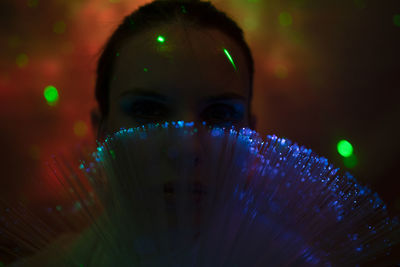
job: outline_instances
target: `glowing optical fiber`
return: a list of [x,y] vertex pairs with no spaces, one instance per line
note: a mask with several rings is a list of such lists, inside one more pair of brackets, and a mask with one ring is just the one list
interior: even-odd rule
[[227,49],[224,48],[223,50],[226,55],[233,66],[235,70],[236,72],[237,70],[237,69],[233,60],[231,56],[227,50]]
[[337,149],[339,154],[344,157],[350,157],[353,153],[353,147],[350,142],[349,142],[346,140],[340,140],[337,145]]
[[44,89],[44,96],[47,102],[50,106],[54,106],[57,102],[59,98],[58,92],[56,88],[54,86],[50,85]]

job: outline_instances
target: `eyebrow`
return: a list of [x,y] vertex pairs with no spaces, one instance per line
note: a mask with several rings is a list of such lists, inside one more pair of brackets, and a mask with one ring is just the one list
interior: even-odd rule
[[[132,95],[142,97],[149,97],[162,101],[167,101],[168,97],[155,91],[151,91],[140,88],[136,88],[133,90],[131,90],[123,92],[119,97],[123,97],[127,95]],[[224,93],[219,95],[211,96],[204,99],[203,102],[207,102],[205,103],[212,102],[226,100],[239,100],[246,101],[245,97],[236,93],[230,92],[226,93]]]

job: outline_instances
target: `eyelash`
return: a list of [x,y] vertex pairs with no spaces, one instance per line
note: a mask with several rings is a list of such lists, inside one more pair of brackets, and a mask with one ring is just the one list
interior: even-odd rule
[[[138,101],[129,105],[127,112],[133,116],[138,120],[151,120],[155,121],[157,120],[166,119],[170,115],[170,111],[163,104],[152,101]],[[236,110],[236,108],[226,104],[221,103],[219,104],[214,104],[208,107],[202,114],[202,119],[212,124],[231,123],[237,122],[241,120],[242,114]]]

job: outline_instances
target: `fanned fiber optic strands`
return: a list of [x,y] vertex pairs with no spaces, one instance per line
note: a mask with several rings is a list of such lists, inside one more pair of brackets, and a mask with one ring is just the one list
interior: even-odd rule
[[[343,175],[324,158],[319,157],[310,150],[275,136],[267,136],[264,141],[256,132],[249,129],[220,128],[179,121],[148,125],[132,129],[124,129],[110,136],[93,151],[92,157],[80,161],[77,168],[66,162],[60,162],[54,169],[60,181],[70,194],[71,199],[82,204],[72,222],[66,217],[64,221],[71,225],[89,225],[83,232],[62,236],[67,242],[54,242],[48,247],[44,248],[45,240],[36,247],[37,255],[16,266],[372,266],[389,266],[399,259],[389,255],[393,246],[398,245],[400,234],[398,221],[388,217],[384,203],[369,189],[358,184],[354,178],[347,174]],[[29,239],[29,235],[21,231],[14,234]]]

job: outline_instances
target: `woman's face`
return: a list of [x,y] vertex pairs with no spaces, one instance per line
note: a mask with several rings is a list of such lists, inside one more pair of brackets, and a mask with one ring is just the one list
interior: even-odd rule
[[111,133],[120,129],[134,127],[151,122],[174,121],[179,120],[199,122],[205,121],[214,125],[225,126],[248,127],[255,128],[254,121],[249,121],[249,84],[250,78],[246,59],[240,47],[226,35],[215,29],[197,29],[177,22],[152,28],[141,33],[125,41],[120,48],[115,56],[115,66],[111,78],[109,100],[109,114],[103,121],[100,129],[101,135]]

